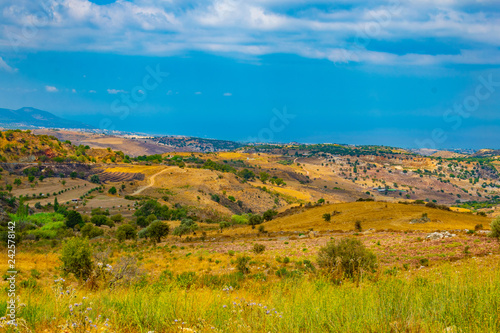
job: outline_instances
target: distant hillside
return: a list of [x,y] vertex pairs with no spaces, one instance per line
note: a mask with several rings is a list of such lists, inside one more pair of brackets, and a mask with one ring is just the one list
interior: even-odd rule
[[438,151],[430,155],[430,156],[434,157],[449,158],[456,158],[467,157],[467,155],[457,153],[443,150],[444,151]]
[[25,163],[42,162],[64,162],[97,163],[101,162],[108,163],[121,162],[126,158],[123,152],[118,152],[108,149],[91,148],[88,146],[75,146],[68,141],[62,142],[54,136],[48,135],[33,135],[30,130],[24,131],[18,129],[12,130],[0,131],[0,162],[8,163],[15,162]]
[[213,152],[234,150],[241,147],[245,146],[244,144],[232,141],[211,139],[198,138],[192,137],[177,137],[166,136],[162,137],[156,137],[150,138],[151,140],[168,147],[174,148],[179,151],[209,152]]
[[4,109],[0,109],[0,126],[8,128],[29,128],[38,127],[61,128],[94,128],[91,126],[80,122],[63,119],[49,112],[27,107],[16,110]]
[[472,156],[477,157],[495,157],[500,156],[500,150],[484,149],[482,149],[478,151]]

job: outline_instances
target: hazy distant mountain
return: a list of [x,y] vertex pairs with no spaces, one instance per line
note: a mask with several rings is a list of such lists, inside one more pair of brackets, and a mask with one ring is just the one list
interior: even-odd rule
[[28,107],[24,107],[17,110],[3,109],[0,108],[0,126],[11,128],[34,127],[61,128],[85,128],[89,129],[94,127],[77,121],[67,120],[59,117],[49,112]]

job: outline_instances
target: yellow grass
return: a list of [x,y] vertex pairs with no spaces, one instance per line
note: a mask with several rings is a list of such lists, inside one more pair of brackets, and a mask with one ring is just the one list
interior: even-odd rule
[[148,175],[153,174],[165,168],[164,166],[160,166],[156,165],[157,166],[135,165],[122,165],[124,166],[113,167],[105,169],[104,172],[112,172],[133,173],[142,173]]
[[294,197],[300,200],[310,201],[311,197],[308,193],[288,188],[284,188],[275,186],[268,186],[268,188],[279,193],[289,196]]
[[[410,230],[419,230],[428,231],[439,230],[472,229],[478,224],[489,225],[489,218],[469,214],[433,209],[417,205],[407,205],[394,203],[372,202],[356,202],[352,203],[345,203],[322,206],[306,210],[302,213],[276,219],[266,223],[266,230],[272,231],[291,230],[298,230],[303,231],[312,228],[316,230],[353,230],[355,221],[360,220],[364,230],[372,229],[385,230],[390,229],[399,231]],[[411,220],[421,217],[423,213],[427,213],[431,221],[427,223],[409,224]],[[326,213],[331,213],[336,210],[342,213],[331,217],[331,222],[325,222],[322,216]]]
[[468,213],[473,212],[469,209],[458,207],[450,207],[451,210],[455,212],[466,213]]

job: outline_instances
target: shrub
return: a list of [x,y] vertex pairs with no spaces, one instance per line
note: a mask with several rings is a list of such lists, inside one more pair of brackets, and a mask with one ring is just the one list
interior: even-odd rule
[[100,182],[99,176],[97,175],[92,175],[90,179],[90,182],[97,184],[101,183]]
[[263,218],[259,215],[252,215],[249,220],[248,224],[254,227],[254,226],[262,223],[263,222]]
[[120,214],[116,214],[110,217],[110,218],[113,222],[118,223],[122,222],[124,219],[122,215]]
[[114,226],[114,223],[105,216],[103,215],[95,215],[91,218],[90,222],[97,226],[107,225],[111,227]]
[[253,251],[254,253],[259,254],[264,252],[265,250],[265,245],[261,244],[254,244]]
[[102,236],[104,233],[105,232],[101,229],[95,226],[91,223],[86,223],[80,230],[83,237],[86,237],[90,239],[93,238],[100,236]]
[[477,224],[475,227],[475,231],[478,231],[483,229],[483,225],[481,224]]
[[498,239],[496,240],[500,240],[500,216],[499,216],[492,221],[490,225],[491,231],[490,236],[496,238]]
[[77,225],[83,226],[84,224],[81,214],[75,211],[70,211],[67,216],[66,219],[66,226],[69,228],[73,228]]
[[322,217],[326,222],[330,222],[331,220],[331,215],[330,213],[326,213],[322,215]]
[[239,272],[243,274],[246,274],[250,272],[250,270],[247,266],[251,258],[246,256],[238,256],[236,260],[236,267]]
[[126,224],[119,227],[118,228],[116,234],[116,238],[117,238],[119,242],[124,242],[122,241],[130,239],[134,240],[137,239],[137,235],[136,231],[133,226],[130,225],[130,224]]
[[92,253],[90,245],[86,238],[76,238],[76,237],[65,241],[63,245],[60,259],[63,263],[62,268],[64,272],[68,273],[72,273],[79,279],[84,279],[88,278],[92,270]]
[[269,221],[273,219],[278,213],[277,211],[271,209],[266,211],[263,214],[263,219],[267,221]]
[[357,220],[355,223],[355,229],[357,232],[361,232],[362,230],[362,226],[361,221]]
[[339,241],[332,240],[324,247],[320,248],[317,259],[319,267],[326,269],[327,272],[332,273],[335,271],[340,272],[347,277],[352,277],[359,273],[361,270],[368,271],[373,271],[376,267],[376,256],[371,251],[367,250],[363,244],[359,240],[352,238],[344,238]]
[[117,189],[113,186],[114,187],[111,187],[108,191],[109,194],[113,195],[117,193]]

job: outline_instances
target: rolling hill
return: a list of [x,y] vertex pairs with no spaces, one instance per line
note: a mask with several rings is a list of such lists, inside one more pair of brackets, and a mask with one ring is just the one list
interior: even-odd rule
[[24,107],[16,110],[8,109],[0,109],[0,126],[8,128],[29,128],[38,127],[61,128],[85,128],[89,129],[93,128],[92,126],[79,122],[61,118],[49,112],[29,107]]

